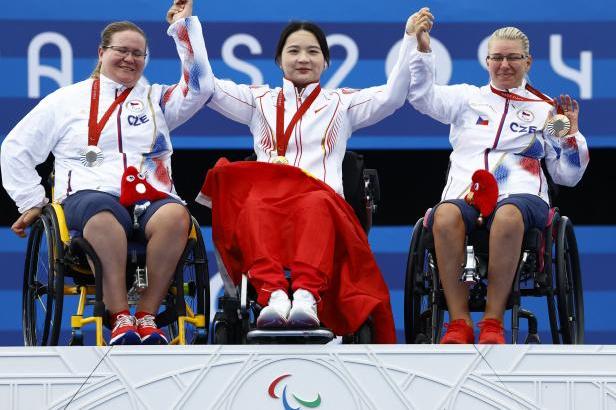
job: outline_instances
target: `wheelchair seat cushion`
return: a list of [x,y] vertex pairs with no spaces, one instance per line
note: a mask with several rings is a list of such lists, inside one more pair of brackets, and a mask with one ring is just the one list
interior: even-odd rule
[[[308,176],[297,167],[257,162],[235,162],[217,166],[209,171],[201,193],[211,199],[213,239],[228,272],[237,285],[240,281],[242,272],[246,272],[262,257],[272,258],[284,266],[291,266],[295,260],[307,264],[326,274],[327,289],[323,291],[318,307],[320,320],[339,335],[353,333],[371,316],[375,322],[376,343],[395,343],[395,331],[387,286],[370,250],[366,235],[348,203],[324,182]],[[311,238],[321,237],[328,231],[333,241],[315,251]],[[314,223],[315,219],[304,218],[306,212],[323,223]]]

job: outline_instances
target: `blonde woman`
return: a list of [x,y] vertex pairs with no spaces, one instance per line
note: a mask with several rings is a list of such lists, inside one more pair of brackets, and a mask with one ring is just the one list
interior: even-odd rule
[[[439,86],[434,83],[434,56],[430,49],[429,33],[419,27],[416,33],[420,50],[411,59],[412,80],[408,100],[419,111],[443,123],[451,125],[449,139],[453,149],[450,158],[450,167],[440,203],[431,212],[428,224],[433,233],[440,277],[444,289],[450,317],[450,322],[441,343],[475,343],[474,330],[468,306],[468,289],[459,279],[463,262],[465,235],[474,228],[479,212],[464,201],[473,173],[480,168],[491,172],[497,181],[499,194],[496,209],[484,223],[490,231],[489,240],[490,256],[488,271],[487,303],[483,319],[478,325],[480,329],[479,344],[505,344],[502,320],[519,258],[524,232],[532,227],[545,227],[549,209],[548,185],[540,163],[543,159],[554,183],[573,187],[581,179],[589,160],[587,144],[578,127],[579,104],[567,94],[552,100],[530,85],[527,78],[532,62],[528,37],[516,27],[504,27],[494,31],[489,40],[486,61],[490,82],[482,87],[466,84]],[[564,114],[570,121],[570,131],[559,139],[542,131],[547,120],[556,110]]]

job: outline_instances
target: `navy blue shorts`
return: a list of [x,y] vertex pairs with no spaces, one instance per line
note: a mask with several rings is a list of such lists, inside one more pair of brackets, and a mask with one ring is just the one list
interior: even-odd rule
[[[546,225],[549,214],[549,205],[539,197],[531,194],[512,194],[497,203],[495,211],[485,221],[488,231],[490,228],[497,210],[502,206],[507,204],[511,204],[517,207],[520,211],[523,217],[525,232],[531,228],[535,228],[543,229]],[[443,201],[436,205],[429,216],[428,223],[429,230],[433,226],[434,215],[437,207],[443,203],[451,203],[455,205],[460,209],[466,228],[467,233],[472,232],[476,227],[476,223],[479,213],[477,209],[466,203],[464,199],[453,199]]]
[[118,196],[103,192],[94,190],[81,190],[67,197],[62,204],[67,224],[67,228],[71,231],[80,234],[88,221],[91,217],[100,212],[106,211],[111,212],[125,230],[128,239],[139,241],[145,241],[145,228],[149,220],[159,208],[168,203],[176,203],[185,205],[177,199],[170,197],[152,202],[143,214],[138,217],[140,229],[134,229],[132,212],[120,204]]

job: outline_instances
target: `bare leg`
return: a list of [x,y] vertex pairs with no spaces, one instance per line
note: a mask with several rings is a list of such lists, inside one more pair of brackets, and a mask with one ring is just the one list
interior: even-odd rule
[[179,260],[186,246],[190,220],[188,212],[185,207],[179,204],[170,203],[164,205],[154,213],[146,225],[145,232],[147,243],[146,263],[148,271],[148,286],[141,296],[137,310],[156,314],[161,303],[168,290],[171,281]]
[[464,244],[466,233],[465,225],[459,208],[455,205],[448,203],[443,203],[437,207],[434,217],[433,232],[440,279],[443,285],[451,322],[462,318],[472,327],[472,321],[468,307],[468,290],[465,284],[460,282],[461,267],[464,261]]
[[[116,219],[111,212],[99,212],[89,219],[84,228],[83,233],[83,237],[91,244],[100,260],[103,268],[103,299],[107,309],[113,313],[128,309],[127,293],[126,286],[126,273],[127,239],[125,230]],[[90,261],[91,268],[94,268]]]
[[506,204],[499,208],[496,213],[490,231],[490,257],[488,269],[488,287],[486,308],[484,318],[497,319],[502,321],[506,306],[506,302],[511,290],[512,283],[519,260],[524,232],[523,218],[518,208],[514,205]]

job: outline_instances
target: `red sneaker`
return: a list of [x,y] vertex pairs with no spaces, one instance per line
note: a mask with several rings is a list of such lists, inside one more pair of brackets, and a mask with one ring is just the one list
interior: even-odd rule
[[480,329],[479,344],[505,344],[504,329],[501,321],[496,319],[484,319],[477,324]]
[[468,325],[464,319],[458,319],[444,325],[447,329],[446,333],[441,339],[440,344],[475,344],[474,335],[474,331],[472,327]]
[[135,314],[138,332],[140,337],[141,344],[146,345],[167,345],[168,341],[163,331],[157,327],[154,315],[149,313],[140,311]]
[[113,326],[109,345],[138,345],[142,343],[135,324],[135,318],[131,316],[129,311],[125,310],[112,315],[111,319]]

